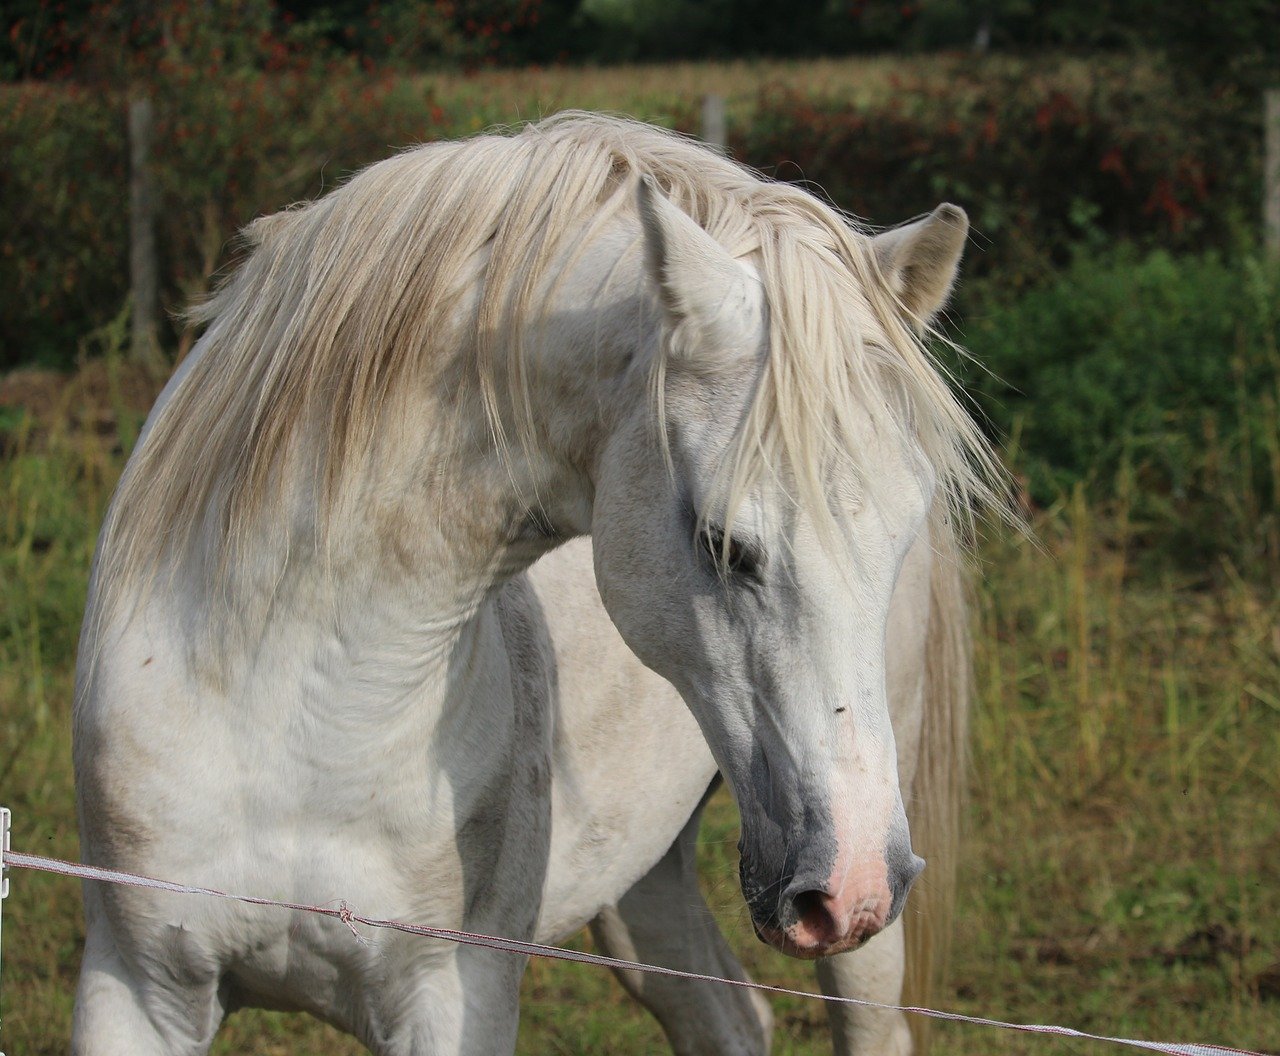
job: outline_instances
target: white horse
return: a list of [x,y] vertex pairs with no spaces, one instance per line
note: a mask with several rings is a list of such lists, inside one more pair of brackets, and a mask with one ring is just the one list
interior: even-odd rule
[[[997,478],[979,434],[930,363],[919,334],[949,293],[968,225],[955,207],[872,240],[802,191],[765,181],[676,136],[630,122],[571,114],[504,136],[422,147],[371,167],[322,200],[253,225],[251,255],[201,315],[210,326],[157,405],[115,497],[99,544],[81,648],[74,735],[83,858],[92,863],[310,904],[351,896],[363,913],[520,938],[557,939],[590,920],[610,951],[741,974],[696,896],[691,857],[697,805],[718,768],[742,812],[742,888],[760,937],[793,956],[831,957],[883,933],[864,953],[821,961],[824,986],[879,999],[896,997],[903,971],[899,914],[917,872],[900,786],[910,789],[915,824],[941,833],[955,801],[963,658],[951,522]],[[332,920],[89,882],[86,947],[74,1014],[76,1054],[203,1054],[227,1011],[245,1004],[311,1010],[383,1054],[497,1053],[514,1047],[522,960],[507,954],[380,932],[361,945]],[[768,1016],[741,993],[647,979],[626,981],[657,1013],[679,1052],[765,1050]],[[909,1047],[900,1018],[844,1014],[836,1033],[896,1053]],[[585,548],[565,548],[530,579],[528,566],[575,536],[592,535],[593,587]]]

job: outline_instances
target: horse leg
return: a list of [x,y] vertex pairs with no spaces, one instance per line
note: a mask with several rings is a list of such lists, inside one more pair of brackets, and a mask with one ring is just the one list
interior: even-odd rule
[[440,943],[416,937],[379,940],[387,962],[385,974],[370,997],[371,1014],[355,1033],[375,1056],[492,1056],[514,1052],[518,1025],[520,981],[527,959],[499,951],[467,947],[442,948]]
[[[595,941],[609,955],[704,974],[748,981],[747,974],[725,942],[699,890],[696,873],[696,842],[702,807],[701,803],[664,857],[626,893],[617,905],[602,912],[590,925]],[[768,1054],[772,1029],[772,1011],[760,993],[726,985],[620,970],[616,974],[625,989],[657,1018],[677,1056],[721,1056],[725,1054]]]
[[[816,972],[822,992],[830,996],[849,997],[886,1004],[900,1004],[905,964],[903,923],[901,917],[860,949],[817,961]],[[828,1002],[827,1007],[836,1056],[911,1056],[912,1042],[905,1015],[901,1012]]]
[[175,936],[171,949],[160,951],[161,957],[149,958],[154,969],[164,970],[164,979],[144,976],[120,951],[93,884],[86,884],[87,933],[73,1016],[72,1056],[205,1056],[224,1014],[215,973],[202,973],[199,979],[187,970],[163,963],[168,954],[180,956],[181,936]]

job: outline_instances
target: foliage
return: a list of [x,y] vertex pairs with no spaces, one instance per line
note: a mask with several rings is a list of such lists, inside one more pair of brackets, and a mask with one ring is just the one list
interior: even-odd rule
[[769,0],[648,0],[642,3],[613,0],[588,0],[578,21],[577,55],[610,62],[646,60],[770,55],[774,56],[837,53],[842,49],[823,49],[823,32],[830,22],[849,23],[851,17],[843,11],[833,16],[827,0],[795,0],[785,5]]
[[[206,291],[227,260],[233,234],[254,217],[316,194],[345,174],[388,153],[388,144],[434,138],[447,126],[445,113],[428,89],[392,75],[369,77],[340,60],[264,73],[218,70],[191,63],[174,64],[156,85],[155,178],[161,202],[157,211],[165,305],[174,311]],[[0,171],[0,369],[30,360],[64,366],[74,359],[82,337],[116,314],[127,296],[127,216],[123,202],[127,185],[122,92],[28,83],[0,89],[0,148],[8,162]],[[188,340],[177,323],[165,344]]]
[[127,215],[121,204],[127,193],[127,164],[122,115],[103,105],[99,95],[84,88],[34,84],[0,90],[0,154],[7,160],[0,168],[0,353],[0,370],[45,354],[65,364],[74,356],[78,340],[116,312],[125,297]]
[[[898,221],[950,198],[969,208],[986,251],[972,258],[971,274],[998,272],[1005,287],[1024,287],[1069,259],[1073,245],[1133,238],[1174,248],[1231,244],[1242,217],[1254,213],[1260,164],[1255,143],[1240,146],[1211,96],[1175,96],[1170,82],[1151,66],[952,59],[900,63],[818,64],[802,67],[726,67],[738,84],[770,86],[735,90],[730,113],[731,146],[740,158],[785,178],[804,177],[819,184],[840,206],[881,221]],[[670,82],[688,85],[680,95],[665,87],[635,89],[630,82],[655,72],[506,74],[472,78],[365,72],[350,59],[326,58],[268,35],[230,66],[215,36],[182,36],[174,26],[174,48],[148,84],[157,101],[156,153],[164,304],[173,310],[204,292],[227,260],[231,236],[249,219],[319,193],[353,169],[407,143],[477,131],[485,125],[585,103],[695,130],[699,85],[715,84],[714,71],[692,67],[671,69]],[[0,368],[31,361],[68,364],[82,336],[116,314],[127,295],[123,97],[119,89],[31,83],[0,88],[0,232]],[[484,87],[501,81],[513,87],[501,101]],[[178,327],[165,337],[170,347],[187,339]]]
[[773,0],[202,0],[8,0],[0,17],[0,80],[68,76],[83,80],[103,61],[130,63],[168,46],[171,24],[201,18],[232,35],[246,31],[356,56],[366,63],[423,68],[559,61],[606,62],[699,58],[842,55],[948,49],[1000,50],[1018,54],[1054,49],[1166,54],[1173,69],[1202,86],[1239,86],[1255,92],[1280,62],[1280,2],[1269,0],[1054,0],[796,0],[782,5]]
[[1224,556],[1250,575],[1280,577],[1280,271],[1250,257],[1230,264],[1215,254],[1175,257],[1161,251],[1142,257],[1128,246],[1101,257],[1083,254],[1059,277],[971,323],[962,337],[987,374],[970,366],[965,377],[990,419],[1017,443],[1017,459],[1034,502],[1048,504],[1080,483],[1095,497],[1123,497],[1132,507],[1137,537],[1204,573]]
[[278,7],[290,24],[325,41],[332,49],[359,56],[366,67],[418,69],[458,66],[468,68],[561,60],[569,57],[570,25],[581,0],[329,0],[319,4],[306,0],[277,0]]
[[922,0],[805,0],[784,4],[761,0],[586,0],[568,51],[574,57],[607,61],[735,56],[802,56],[954,49],[997,50],[1018,54],[1055,49],[1168,54],[1171,65],[1203,85],[1239,84],[1257,88],[1280,59],[1280,4],[1273,0],[1229,0],[1209,5],[1197,0]]
[[0,80],[58,79],[115,84],[151,79],[161,62],[192,58],[191,43],[210,43],[221,64],[256,69],[278,69],[283,62],[346,56],[358,58],[364,68],[422,68],[552,60],[567,57],[568,29],[580,0],[324,0],[80,0],[11,0],[0,17]]
[[1216,0],[1214,4],[1192,3],[1167,4],[1156,0],[1145,0],[1138,13],[1155,37],[1151,42],[1166,52],[1172,68],[1191,84],[1220,91],[1243,89],[1248,99],[1262,88],[1280,86],[1280,4],[1275,0]]
[[1059,49],[1124,52],[1165,51],[1174,65],[1186,70],[1203,84],[1254,83],[1264,64],[1280,57],[1280,7],[1275,0],[1223,0],[1210,4],[1187,0],[1024,0],[924,0],[907,6],[890,0],[866,0],[858,5],[865,18],[892,25],[897,15],[896,32],[888,46],[934,49],[978,44],[979,31],[985,29],[991,48],[1012,51]]
[[979,274],[997,270],[1006,286],[1022,286],[1066,262],[1077,243],[1102,244],[1129,238],[1176,248],[1230,243],[1236,221],[1256,197],[1257,159],[1243,145],[1229,151],[1216,131],[1220,115],[1206,97],[1177,97],[1168,80],[1152,68],[1094,62],[1087,72],[1047,60],[1019,64],[942,60],[927,73],[903,73],[891,98],[868,104],[763,88],[753,120],[735,127],[730,143],[735,155],[781,178],[806,181],[853,214],[877,218],[901,218],[925,212],[942,200],[952,200],[970,209],[980,244],[990,248],[968,263]]
[[274,34],[275,10],[270,0],[212,0],[208,4],[179,0],[151,3],[135,0],[19,0],[7,16],[8,28],[0,70],[14,80],[55,79],[84,84],[119,86],[151,78],[165,63],[217,64],[218,68],[280,65],[287,42]]

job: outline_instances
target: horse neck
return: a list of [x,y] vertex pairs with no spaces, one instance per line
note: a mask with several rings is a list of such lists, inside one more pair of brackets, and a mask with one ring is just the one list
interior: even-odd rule
[[[590,529],[594,464],[620,410],[645,396],[639,370],[622,367],[655,322],[639,291],[640,259],[635,247],[635,225],[622,222],[570,251],[568,267],[555,267],[533,304],[549,306],[495,343],[489,390],[507,427],[505,445],[495,438],[475,363],[460,340],[458,353],[388,398],[379,412],[373,445],[327,507],[304,467],[316,465],[329,424],[320,419],[303,426],[292,471],[282,470],[277,514],[235,541],[236,558],[222,579],[213,520],[189,552],[172,556],[178,609],[224,649],[212,650],[229,667],[261,650],[261,641],[307,636],[342,640],[352,657],[379,656],[382,642],[411,640],[420,656],[447,656],[501,586],[551,548]],[[520,383],[528,386],[528,401],[517,399],[507,351],[518,342],[525,351]],[[455,333],[474,333],[473,320],[463,308]],[[211,597],[228,600],[225,606],[201,604]],[[410,650],[404,678],[416,663]]]
[[[197,679],[229,696],[247,700],[293,699],[295,694],[270,689],[303,675],[322,684],[321,698],[354,701],[384,717],[419,708],[424,722],[447,705],[471,700],[470,680],[486,666],[480,659],[492,652],[494,622],[490,603],[504,580],[537,557],[505,524],[503,505],[474,484],[487,467],[456,459],[459,476],[472,476],[468,488],[450,480],[427,485],[416,498],[372,503],[365,517],[336,535],[329,546],[300,545],[307,529],[295,530],[292,538],[254,540],[255,558],[230,570],[220,597],[210,597],[209,563],[197,559],[177,571],[169,589],[152,598],[146,613],[148,628],[181,628],[189,670]],[[404,494],[440,469],[440,465],[395,481]],[[394,477],[388,471],[378,475],[377,486],[385,487]]]
[[438,564],[443,553],[450,568],[464,569],[490,591],[569,538],[590,533],[596,464],[608,437],[639,399],[646,399],[647,374],[635,365],[657,340],[659,320],[654,300],[643,294],[637,223],[616,218],[581,244],[571,246],[554,265],[531,303],[537,308],[493,344],[487,407],[478,373],[464,361],[434,378],[421,405],[408,410],[407,421],[432,423],[428,433],[410,444],[414,466],[430,466],[431,489],[409,488],[417,504],[402,522],[414,536],[431,521],[435,538],[422,555],[423,565]]

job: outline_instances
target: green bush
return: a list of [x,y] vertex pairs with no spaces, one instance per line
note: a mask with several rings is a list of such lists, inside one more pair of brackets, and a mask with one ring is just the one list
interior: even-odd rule
[[1122,501],[1130,507],[1136,533],[1181,555],[1190,568],[1224,554],[1248,571],[1280,572],[1280,352],[1280,272],[1251,257],[1231,264],[1214,253],[1177,257],[1161,251],[1142,256],[1130,246],[1098,259],[1081,255],[1059,277],[1012,302],[969,320],[963,340],[985,372],[972,364],[960,367],[965,383],[999,431],[1011,439],[1032,500],[1045,505],[1079,485],[1094,497]]
[[100,95],[78,87],[31,84],[0,89],[0,217],[0,370],[30,360],[70,362],[79,339],[117,313],[125,297],[127,273],[127,167],[123,111],[104,106]]

